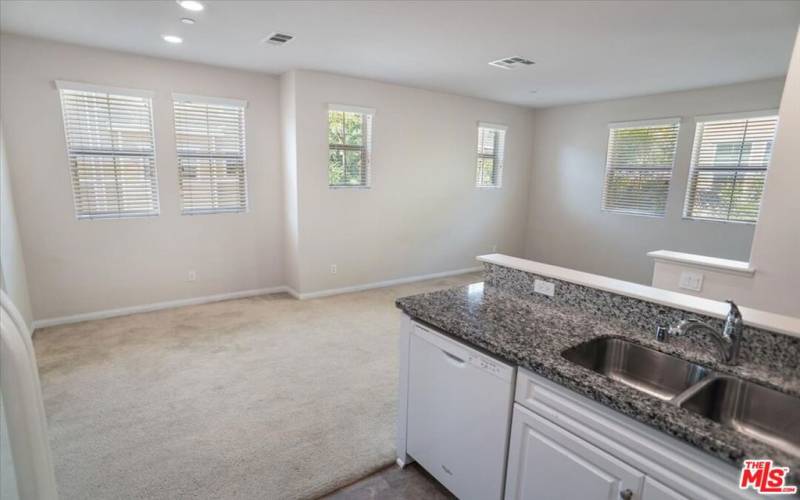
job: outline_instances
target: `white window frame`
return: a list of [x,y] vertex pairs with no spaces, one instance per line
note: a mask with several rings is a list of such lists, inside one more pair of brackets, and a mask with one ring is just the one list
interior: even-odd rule
[[[173,105],[173,130],[176,136],[176,152],[178,160],[178,176],[180,196],[181,214],[193,216],[200,215],[249,213],[249,191],[247,169],[246,117],[248,104],[246,100],[177,93],[172,93]],[[194,104],[202,106],[222,106],[241,109],[241,138],[242,187],[244,199],[244,206],[228,207],[187,208],[184,204],[183,174],[181,162],[183,156],[178,148],[177,129],[177,116],[175,106],[182,104]],[[205,158],[212,159],[220,157],[209,153],[205,155],[193,155],[192,158]]]
[[[160,215],[160,201],[153,112],[153,91],[69,81],[55,80],[54,84],[59,93],[64,132],[67,157],[69,163],[74,212],[75,219],[82,220],[126,219],[133,218],[155,217]],[[139,98],[146,101],[149,114],[150,153],[144,156],[151,158],[152,170],[150,181],[152,188],[152,197],[153,209],[149,211],[133,212],[81,213],[85,208],[79,198],[76,188],[79,178],[73,157],[81,155],[86,156],[92,156],[92,149],[85,150],[74,148],[70,145],[70,138],[72,134],[65,111],[64,92],[82,92]],[[93,152],[100,156],[112,156],[116,157],[139,156],[143,155],[117,154],[97,150]]]
[[[355,113],[363,115],[367,129],[361,141],[365,143],[359,148],[355,147],[362,150],[362,156],[364,164],[364,183],[358,184],[331,184],[330,179],[330,159],[328,162],[326,171],[328,188],[336,190],[341,189],[369,189],[372,187],[373,165],[373,143],[375,123],[375,116],[376,110],[373,108],[343,104],[329,103],[326,115],[326,138],[330,129],[330,113],[334,112]],[[332,146],[336,149],[346,149],[337,147],[345,145],[331,145],[329,138],[327,139],[328,149],[328,158]]]
[[[695,125],[695,134],[692,147],[692,153],[682,211],[682,219],[690,221],[699,221],[730,224],[745,224],[752,225],[756,224],[760,215],[760,209],[755,221],[737,220],[728,218],[704,217],[692,215],[690,211],[690,202],[696,196],[693,192],[695,188],[697,165],[697,156],[702,145],[701,143],[704,131],[703,127],[705,123],[754,119],[762,119],[775,117],[776,121],[775,135],[773,135],[772,145],[774,148],[774,142],[777,135],[779,109],[774,109],[706,115],[694,117]],[[765,174],[765,182],[768,172],[768,166],[763,169]],[[759,206],[763,200],[763,189],[762,191]],[[738,167],[729,170],[746,170]],[[771,162],[772,149],[769,160]]]
[[[601,199],[601,210],[610,213],[642,217],[646,217],[662,219],[666,217],[669,201],[669,195],[671,190],[676,161],[682,121],[680,117],[663,118],[627,121],[621,122],[612,122],[608,124],[608,132],[606,159],[603,178],[603,183]],[[675,146],[672,153],[672,161],[668,169],[669,173],[667,190],[665,196],[663,213],[649,213],[643,210],[637,210],[633,208],[619,208],[609,207],[608,203],[609,174],[617,168],[610,168],[611,157],[613,153],[612,148],[612,141],[614,134],[614,130],[663,127],[666,126],[677,126],[675,137]],[[646,165],[639,168],[630,168],[634,170],[647,170]],[[665,166],[661,168],[652,170],[666,170]]]
[[[476,158],[474,166],[475,170],[475,187],[478,189],[498,189],[502,188],[502,182],[506,152],[506,139],[508,127],[505,125],[494,123],[479,121],[477,124],[477,139]],[[483,158],[492,158],[494,166],[495,182],[491,184],[483,184],[481,181],[481,171],[478,167],[478,162]],[[482,153],[480,141],[482,129],[491,130],[495,131],[496,142],[491,155]]]

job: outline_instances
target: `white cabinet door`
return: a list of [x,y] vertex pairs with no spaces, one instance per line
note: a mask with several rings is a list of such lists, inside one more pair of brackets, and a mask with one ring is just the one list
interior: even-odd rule
[[640,499],[644,480],[644,474],[613,457],[595,446],[515,403],[514,408],[505,496],[506,500],[556,500],[571,499],[594,500]]
[[687,500],[687,498],[663,483],[660,483],[651,477],[648,477],[644,483],[644,490],[642,493],[642,500]]
[[657,481],[650,477],[647,477],[644,486],[642,498],[644,500],[688,500],[686,497],[669,487]]

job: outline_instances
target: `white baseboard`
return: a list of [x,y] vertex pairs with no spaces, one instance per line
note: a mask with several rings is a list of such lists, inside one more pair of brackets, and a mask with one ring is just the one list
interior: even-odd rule
[[99,311],[33,321],[32,330],[47,327],[86,321],[114,317],[191,305],[196,305],[240,298],[283,292],[288,292],[286,285],[277,287],[265,288],[218,294],[206,296],[175,300]]
[[332,289],[323,290],[312,292],[301,293],[291,288],[287,287],[286,291],[294,297],[301,300],[318,298],[341,294],[350,293],[391,286],[444,277],[454,276],[483,270],[482,266],[467,268],[423,275],[420,275],[364,284]]
[[300,300],[312,299],[385,287],[444,277],[459,275],[482,270],[484,267],[475,267],[395,279],[320,291],[301,293],[288,286],[282,286],[234,292],[133,306],[38,320],[33,320],[32,331],[41,328],[92,320],[109,318],[184,306],[202,304],[275,293],[285,292]]
[[288,286],[286,286],[286,292],[292,296],[294,298],[300,300],[303,298],[300,293],[293,288]]

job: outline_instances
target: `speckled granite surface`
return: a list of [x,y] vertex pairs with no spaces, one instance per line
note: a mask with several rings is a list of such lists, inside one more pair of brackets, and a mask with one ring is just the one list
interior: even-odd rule
[[[602,314],[604,308],[536,299],[504,286],[499,287],[488,282],[398,299],[396,305],[409,315],[506,361],[529,370],[735,465],[740,465],[745,458],[771,458],[782,465],[791,467],[793,472],[800,470],[800,456],[791,455],[719,425],[712,421],[615,381],[564,359],[560,354],[566,349],[598,337],[620,337],[706,366],[719,373],[728,373],[769,386],[800,397],[800,372],[795,358],[788,367],[765,358],[765,353],[776,353],[769,340],[753,347],[766,350],[753,357],[745,357],[737,367],[729,367],[718,363],[715,349],[701,339],[684,337],[671,339],[668,343],[656,342],[651,329],[644,330],[640,321],[631,320],[629,312],[621,311],[617,314]],[[779,336],[778,343],[785,348],[784,338],[790,339],[789,348],[796,346],[795,339]],[[609,303],[608,307],[626,309],[625,305]]]
[[[681,310],[572,283],[489,263],[484,263],[486,283],[506,290],[527,299],[542,303],[566,306],[591,314],[619,321],[628,326],[645,331],[654,331],[656,325],[675,325],[682,319],[696,319],[706,322],[718,330],[722,330],[723,320],[691,313]],[[742,362],[760,365],[779,365],[785,369],[796,373],[800,368],[800,338],[794,338],[745,325],[739,357]],[[701,331],[695,330],[689,346],[716,353],[717,347],[713,340]],[[556,295],[552,298],[533,292],[535,279],[541,279],[555,284]]]

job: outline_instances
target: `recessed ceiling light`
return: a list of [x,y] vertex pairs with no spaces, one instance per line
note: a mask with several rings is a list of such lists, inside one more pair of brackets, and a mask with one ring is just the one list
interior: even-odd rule
[[183,24],[192,25],[196,23],[196,22],[194,19],[186,17],[180,19]]
[[179,5],[185,9],[192,11],[202,11],[204,8],[203,4],[198,1],[194,0],[176,0]]
[[173,35],[162,35],[163,40],[169,43],[175,44],[179,44],[183,42],[183,38]]

